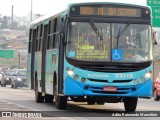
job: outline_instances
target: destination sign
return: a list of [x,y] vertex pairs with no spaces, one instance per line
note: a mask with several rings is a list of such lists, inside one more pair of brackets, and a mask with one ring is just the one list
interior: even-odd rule
[[141,13],[140,9],[134,8],[124,8],[108,7],[84,7],[86,6],[82,7],[84,6],[80,7],[80,15],[101,15],[116,16],[120,16],[135,17],[141,17]]
[[116,17],[137,19],[137,18],[140,19],[146,19],[150,20],[151,18],[151,9],[148,7],[143,7],[137,6],[131,5],[133,6],[125,5],[120,5],[116,4],[118,5],[108,4],[76,4],[72,6],[69,9],[69,16],[74,16],[81,17],[79,16],[88,17],[93,16],[97,17],[95,16],[102,17]]
[[[105,5],[101,6],[87,5],[86,6],[84,5],[80,6],[82,5],[78,6],[75,6],[71,7],[70,13],[71,17],[72,15],[76,16],[75,15],[87,16],[91,15],[90,16],[96,15],[94,16],[109,16],[113,17],[111,16],[116,17],[114,16],[121,17],[145,17],[141,14],[143,13],[144,15],[146,11],[146,8],[145,10],[141,8],[124,6],[113,6],[109,5],[105,6],[107,5],[103,6]],[[148,12],[149,14],[149,11]]]

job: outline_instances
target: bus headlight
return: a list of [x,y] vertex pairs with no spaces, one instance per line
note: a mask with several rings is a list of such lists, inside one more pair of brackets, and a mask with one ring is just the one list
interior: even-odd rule
[[80,77],[78,75],[74,75],[74,79],[76,80]]
[[66,70],[68,71],[69,69],[67,66]]
[[71,76],[72,76],[74,72],[72,70],[68,70],[68,75]]
[[81,78],[81,82],[86,82],[86,78]]
[[151,73],[149,72],[148,71],[145,75],[145,78],[148,79],[151,77]]
[[134,80],[134,84],[138,84],[140,82],[138,80]]
[[141,82],[145,82],[146,78],[145,77],[141,77]]

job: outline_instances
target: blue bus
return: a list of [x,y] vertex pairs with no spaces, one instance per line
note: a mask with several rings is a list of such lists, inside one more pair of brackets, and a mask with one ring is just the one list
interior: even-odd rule
[[67,106],[67,101],[81,102],[85,102],[90,105],[103,105],[106,103],[116,103],[123,102],[124,104],[125,111],[130,112],[136,110],[138,98],[150,98],[152,95],[152,74],[153,70],[152,65],[152,43],[151,11],[150,7],[129,4],[115,3],[77,3],[75,4],[69,4],[66,10],[61,13],[42,18],[31,23],[29,38],[28,57],[28,71],[27,75],[30,82],[31,89],[35,89],[35,99],[38,104],[44,102],[48,103],[55,102],[56,107],[59,109],[65,109]]

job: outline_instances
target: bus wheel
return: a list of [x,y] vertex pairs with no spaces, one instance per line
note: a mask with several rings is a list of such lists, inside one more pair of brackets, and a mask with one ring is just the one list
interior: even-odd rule
[[106,103],[103,101],[97,101],[97,103],[96,101],[97,105],[104,105]]
[[51,95],[46,94],[45,97],[45,103],[53,103],[53,99],[54,97],[55,96]]
[[127,112],[134,112],[136,109],[137,105],[138,97],[126,97],[124,100],[124,105],[126,113]]
[[67,105],[67,97],[63,96],[59,96],[58,93],[57,87],[56,85],[55,92],[55,97],[54,95],[55,99],[55,104],[57,109],[61,109],[62,110],[66,109]]
[[36,103],[43,103],[44,101],[44,95],[43,97],[41,92],[38,92],[38,84],[37,75],[35,78],[35,97]]
[[157,94],[157,90],[155,89],[153,94],[154,98],[155,101],[159,101],[160,99],[160,98]]
[[36,103],[43,103],[44,101],[44,97],[43,97],[41,92],[35,91],[35,95]]

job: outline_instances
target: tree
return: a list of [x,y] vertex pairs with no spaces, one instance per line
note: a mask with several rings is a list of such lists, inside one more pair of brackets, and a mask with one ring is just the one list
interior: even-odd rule
[[4,16],[1,21],[1,27],[2,29],[9,28],[8,21],[7,20],[7,16]]
[[20,26],[19,25],[19,30],[27,30],[27,27],[24,25]]

